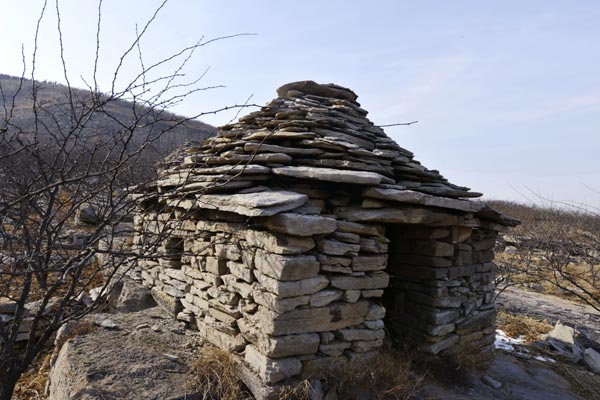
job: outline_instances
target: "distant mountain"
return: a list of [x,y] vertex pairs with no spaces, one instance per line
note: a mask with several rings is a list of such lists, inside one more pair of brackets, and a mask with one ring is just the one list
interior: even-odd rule
[[[86,135],[86,141],[96,134],[99,140],[108,135],[116,136],[134,126],[136,131],[132,145],[148,142],[149,138],[152,142],[147,153],[151,159],[158,159],[188,142],[201,142],[215,133],[215,127],[196,120],[190,120],[163,110],[152,110],[139,106],[133,107],[132,102],[112,99],[100,112],[94,112],[85,122],[80,135]],[[79,119],[84,113],[91,102],[91,92],[86,90],[72,89],[74,110],[70,108],[68,88],[61,84],[46,81],[42,82],[37,81],[37,104],[41,106],[38,115],[37,131],[41,141],[58,131],[65,132],[82,125]],[[0,73],[0,129],[4,128],[7,114],[11,114],[11,122],[6,128],[10,130],[19,130],[24,136],[31,135],[37,130],[33,112],[32,80],[25,80]],[[135,114],[145,116],[136,121]]]

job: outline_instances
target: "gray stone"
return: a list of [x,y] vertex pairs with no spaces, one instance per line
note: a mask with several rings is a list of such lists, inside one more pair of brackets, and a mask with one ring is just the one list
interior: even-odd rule
[[342,329],[338,331],[341,338],[346,341],[367,340],[374,340],[383,339],[385,336],[385,331],[382,329],[378,330],[364,329]]
[[327,290],[323,290],[316,293],[310,296],[310,301],[309,303],[311,307],[320,307],[325,306],[329,304],[342,298],[344,291],[332,289]]
[[310,80],[300,81],[286,84],[277,89],[277,95],[280,97],[286,97],[290,91],[292,91],[324,97],[328,97],[342,99],[354,102],[358,97],[352,90],[333,84],[319,84]]
[[380,188],[375,187],[366,189],[363,195],[369,197],[391,201],[395,201],[403,203],[416,204],[462,211],[469,212],[478,212],[485,206],[481,203],[478,203],[465,200],[460,200],[430,195],[409,190],[401,190],[389,188]]
[[361,277],[343,276],[330,276],[331,285],[336,288],[348,290],[369,289],[376,289],[387,288],[389,281],[389,274],[381,272],[383,273],[375,273]]
[[576,341],[577,331],[573,328],[568,326],[561,323],[561,321],[557,321],[552,331],[550,331],[547,335],[548,338],[552,338],[558,340],[567,344],[571,346],[575,345]]
[[300,374],[302,367],[302,362],[296,358],[285,358],[273,359],[266,356],[261,353],[252,345],[247,345],[245,351],[245,360],[248,365],[257,372],[263,381],[268,384],[273,384],[288,378]]
[[259,249],[256,252],[254,260],[255,267],[262,273],[278,280],[282,281],[297,280],[314,277],[318,274],[320,268],[319,264],[314,256],[304,256],[292,257],[275,254]]
[[584,357],[583,355],[584,362],[588,368],[589,368],[593,371],[598,374],[600,374],[600,353],[591,348],[589,348],[584,351]]
[[279,254],[299,254],[307,252],[315,247],[315,242],[310,238],[290,237],[282,234],[265,232],[264,231],[248,230],[246,233],[246,240],[249,245],[258,247],[271,252]]
[[433,226],[449,226],[461,224],[463,217],[459,216],[423,208],[408,208],[391,208],[373,209],[351,208],[341,211],[336,215],[349,221],[366,222],[401,223],[402,224],[419,224]]
[[262,191],[264,192],[227,195],[198,195],[194,206],[198,208],[217,209],[223,211],[227,211],[246,216],[268,216],[299,207],[303,205],[309,198],[305,195],[288,191]]
[[369,352],[381,347],[383,344],[383,339],[376,339],[374,340],[361,340],[353,341],[351,346],[351,350],[355,352],[362,353]]
[[382,319],[385,317],[386,313],[386,309],[382,306],[378,304],[372,302],[369,306],[368,312],[366,316],[365,315],[365,320],[377,320]]
[[258,281],[266,290],[276,295],[280,298],[296,297],[299,296],[313,294],[328,286],[329,280],[324,276],[320,275],[310,278],[294,281],[280,281],[255,271],[255,274]]
[[334,303],[324,307],[302,309],[298,309],[281,314],[277,314],[271,311],[264,309],[260,310],[252,317],[257,320],[256,324],[260,326],[265,333],[276,336],[280,335],[306,333],[315,332],[332,331],[359,324],[363,321],[368,309],[368,302],[364,301],[359,301],[353,304],[339,303]]
[[238,323],[240,330],[246,339],[254,344],[262,354],[272,358],[277,358],[315,354],[318,349],[320,341],[319,333],[310,333],[295,335],[272,336],[266,335],[262,332],[261,328],[251,324],[247,319],[240,319]]
[[116,308],[118,312],[134,312],[143,310],[157,305],[151,294],[150,290],[141,286],[134,282],[129,280],[125,280],[120,294],[117,301]]
[[265,218],[262,222],[265,226],[271,230],[278,232],[296,236],[309,236],[332,233],[336,228],[336,223],[335,219],[314,215],[304,215],[289,213],[282,213],[271,217]]
[[350,349],[351,343],[344,341],[333,341],[326,344],[321,344],[319,347],[319,351],[323,353],[332,357],[338,357],[342,355],[345,349]]
[[288,166],[286,167],[273,168],[272,171],[275,175],[285,176],[304,179],[313,179],[323,181],[363,185],[378,185],[385,177],[377,173],[360,171],[342,170],[329,168],[309,167],[300,167]]
[[182,311],[182,306],[179,300],[167,294],[163,291],[159,290],[156,286],[151,289],[151,295],[158,305],[166,311],[171,315],[175,317],[178,313]]
[[97,225],[99,222],[99,218],[97,210],[89,203],[84,203],[77,209],[77,218],[78,222],[85,224],[93,225]]
[[336,240],[321,239],[317,241],[317,249],[322,252],[329,255],[340,256],[349,255],[358,253],[360,249],[360,245],[340,242]]
[[353,257],[351,266],[354,271],[373,271],[384,270],[386,266],[387,262],[387,255],[379,255],[375,256],[359,256]]
[[307,295],[287,298],[281,298],[270,292],[259,290],[253,290],[253,297],[256,303],[266,307],[271,310],[275,311],[277,313],[284,313],[308,304],[310,300],[310,296]]
[[502,388],[502,383],[496,380],[488,375],[484,375],[482,378],[482,382],[491,387],[494,389],[498,390]]

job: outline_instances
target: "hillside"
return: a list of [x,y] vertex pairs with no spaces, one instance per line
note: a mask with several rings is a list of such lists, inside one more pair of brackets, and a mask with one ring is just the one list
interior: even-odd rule
[[[54,132],[66,132],[75,127],[81,130],[81,138],[96,135],[100,138],[116,134],[134,126],[136,131],[132,145],[139,144],[151,140],[152,144],[146,154],[152,159],[156,160],[187,142],[200,142],[214,134],[214,127],[196,120],[187,120],[183,117],[161,110],[149,110],[139,106],[133,107],[133,103],[119,99],[110,99],[100,112],[93,112],[84,124],[76,118],[85,114],[86,109],[91,103],[91,94],[88,90],[72,89],[74,109],[69,108],[69,92],[66,86],[56,83],[44,81],[37,83],[37,92],[38,122],[37,131],[42,141]],[[10,130],[22,132],[24,136],[31,135],[37,130],[33,112],[33,82],[8,75],[0,74],[0,108],[1,128],[6,127]],[[10,115],[10,123],[4,123]],[[104,100],[107,96],[101,96],[99,100]]]

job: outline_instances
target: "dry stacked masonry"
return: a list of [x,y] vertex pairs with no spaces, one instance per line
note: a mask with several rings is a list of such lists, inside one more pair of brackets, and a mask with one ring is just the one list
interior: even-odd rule
[[219,129],[215,137],[174,154],[160,169],[157,184],[140,196],[139,211],[135,219],[135,244],[142,252],[152,236],[166,227],[171,229],[159,250],[149,255],[131,275],[153,290],[156,299],[179,319],[186,321],[215,345],[239,354],[248,375],[260,378],[253,382],[268,387],[316,374],[334,361],[353,361],[376,356],[388,332],[392,339],[411,340],[421,352],[437,354],[460,351],[490,351],[494,335],[495,309],[493,301],[494,256],[493,249],[497,233],[516,222],[477,202],[467,200],[481,195],[450,183],[437,172],[424,167],[368,119],[352,90],[308,81],[287,84],[278,90],[278,97],[261,109]]

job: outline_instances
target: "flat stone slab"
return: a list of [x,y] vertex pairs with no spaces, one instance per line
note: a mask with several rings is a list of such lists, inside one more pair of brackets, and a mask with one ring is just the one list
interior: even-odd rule
[[428,195],[417,191],[373,187],[375,188],[367,188],[363,194],[366,197],[411,204],[419,204],[429,206],[469,212],[479,212],[485,205],[469,201]]
[[290,91],[298,91],[303,93],[325,97],[337,98],[355,102],[358,97],[352,90],[333,84],[319,84],[311,80],[307,80],[305,81],[292,82],[284,85],[277,89],[277,93],[279,97],[286,97]]
[[264,192],[217,195],[198,195],[195,203],[197,208],[217,209],[247,216],[270,216],[302,206],[309,199],[306,195],[288,191],[262,191]]
[[[98,326],[91,332],[69,340],[64,344],[50,374],[50,400],[84,399],[88,400],[111,399],[132,399],[167,400],[202,399],[201,395],[194,392],[185,382],[190,363],[197,357],[190,345],[194,338],[181,332],[176,334],[176,323],[160,309],[156,307],[139,312],[106,315],[119,329],[106,329]],[[98,318],[96,313],[87,318]]]
[[299,167],[290,166],[286,167],[273,168],[272,172],[277,175],[305,179],[311,179],[323,181],[364,185],[377,185],[387,179],[382,175],[374,172],[370,172],[346,170],[342,170],[329,168],[309,167]]

